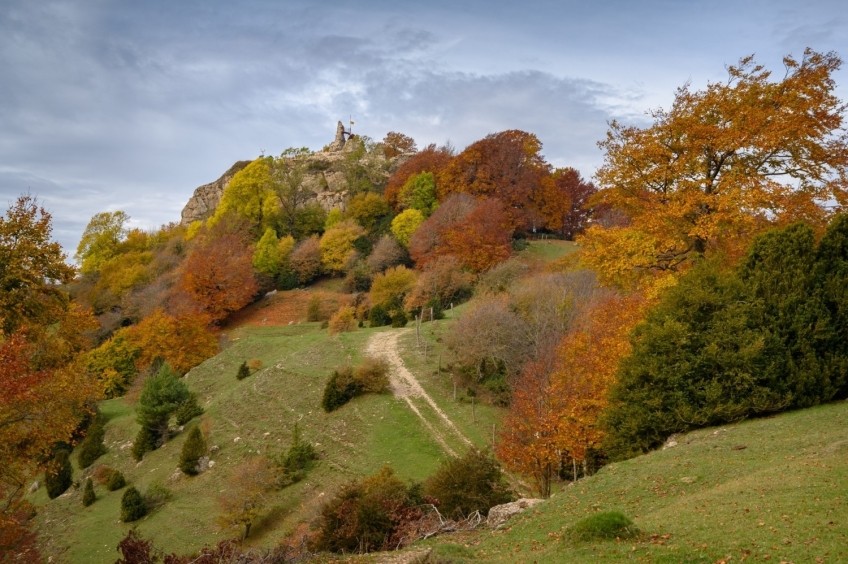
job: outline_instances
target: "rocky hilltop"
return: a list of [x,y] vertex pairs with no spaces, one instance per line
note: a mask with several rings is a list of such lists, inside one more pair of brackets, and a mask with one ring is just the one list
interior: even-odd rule
[[[402,162],[408,158],[409,154],[400,155],[388,160],[380,149],[365,151],[361,138],[351,135],[339,121],[334,140],[322,149],[307,156],[303,183],[314,195],[314,199],[327,210],[337,207],[343,207],[350,194],[350,180],[366,174],[374,185],[382,186],[391,174]],[[252,161],[236,161],[218,180],[197,187],[181,213],[181,223],[185,225],[198,220],[204,220],[212,216],[226,188],[233,177]]]

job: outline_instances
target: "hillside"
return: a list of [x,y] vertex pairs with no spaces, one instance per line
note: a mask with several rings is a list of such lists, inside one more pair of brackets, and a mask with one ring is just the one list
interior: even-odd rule
[[[435,539],[427,543],[434,553],[451,561],[520,562],[591,562],[624,560],[650,562],[736,562],[740,561],[807,562],[846,562],[848,556],[848,404],[844,401],[740,424],[699,430],[676,438],[676,446],[605,467],[595,475],[569,486],[546,502],[509,522],[504,529]],[[631,518],[643,533],[639,539],[578,544],[567,541],[567,530],[581,519],[598,512],[617,510]]]
[[[34,494],[39,532],[46,545],[44,554],[62,562],[114,562],[117,542],[133,527],[166,551],[185,552],[232,537],[234,532],[217,525],[219,495],[238,486],[237,464],[255,455],[279,456],[288,448],[296,421],[304,438],[315,445],[321,458],[304,480],[270,495],[263,517],[250,533],[249,545],[273,547],[314,517],[323,502],[344,482],[372,473],[388,463],[403,480],[420,480],[432,473],[448,449],[461,453],[466,446],[462,436],[483,447],[490,442],[497,409],[453,399],[453,387],[448,375],[437,371],[441,357],[436,340],[453,318],[450,311],[445,320],[423,325],[421,349],[417,348],[414,329],[364,329],[330,336],[316,321],[310,323],[275,317],[283,326],[263,326],[264,308],[258,307],[222,336],[227,341],[224,351],[189,372],[185,380],[206,411],[200,424],[208,429],[214,467],[195,478],[187,478],[176,469],[186,431],[181,432],[136,465],[128,452],[138,429],[132,403],[138,392],[101,403],[101,410],[108,419],[105,442],[109,451],[93,465],[108,465],[121,470],[129,482],[143,493],[161,486],[169,490],[172,498],[151,514],[132,525],[119,522],[121,490],[109,493],[101,485],[95,488],[98,500],[88,508],[81,507],[81,489],[75,489],[48,503],[43,488]],[[429,396],[459,432],[436,438],[430,429],[445,427],[441,416],[421,398],[399,399],[389,394],[364,396],[328,415],[319,407],[324,384],[332,370],[347,364],[356,364],[365,353],[370,338],[385,332],[398,341],[399,353]],[[243,381],[235,378],[239,363],[252,359],[261,361],[262,368]],[[82,482],[92,469],[82,473],[75,466],[75,480]],[[286,293],[278,293],[279,307],[287,301]],[[409,407],[413,401],[420,416]]]

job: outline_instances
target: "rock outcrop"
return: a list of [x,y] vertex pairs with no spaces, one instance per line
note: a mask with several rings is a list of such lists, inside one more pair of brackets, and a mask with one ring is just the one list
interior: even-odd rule
[[513,502],[499,505],[491,508],[488,513],[487,524],[490,528],[495,528],[499,527],[512,517],[517,514],[544,501],[543,499],[523,498]]
[[213,182],[203,185],[195,189],[193,194],[181,212],[181,224],[186,225],[198,220],[205,220],[213,214],[223,194],[226,187],[234,175],[248,165],[252,161],[237,161],[218,179]]
[[[397,167],[411,155],[406,154],[387,160],[381,150],[358,153],[362,146],[359,138],[346,131],[342,123],[338,122],[335,139],[321,151],[309,154],[305,159],[305,170],[302,182],[304,187],[314,195],[314,199],[327,211],[335,207],[343,208],[350,194],[349,179],[367,176],[375,185],[383,184]],[[238,161],[217,180],[197,188],[183,209],[181,216],[181,224],[186,225],[194,221],[207,219],[213,215],[231,178],[252,161]]]

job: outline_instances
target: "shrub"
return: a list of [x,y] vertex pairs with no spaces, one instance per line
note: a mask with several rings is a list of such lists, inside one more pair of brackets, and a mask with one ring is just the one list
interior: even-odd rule
[[385,362],[372,359],[367,359],[354,370],[350,367],[345,367],[335,370],[325,386],[322,401],[322,406],[326,412],[334,411],[348,402],[355,397],[367,393],[380,393],[386,391],[389,385],[388,374],[388,366]]
[[151,431],[143,425],[137,434],[132,446],[131,453],[135,461],[141,461],[145,453],[156,449],[156,439]]
[[312,444],[302,439],[300,432],[299,427],[296,423],[293,432],[292,444],[284,456],[280,459],[280,465],[283,471],[283,475],[280,481],[280,486],[285,486],[299,481],[302,479],[314,460],[317,460],[318,456]]
[[186,424],[193,418],[203,414],[204,410],[198,405],[196,395],[190,392],[188,399],[181,404],[176,411],[175,414],[176,423],[181,426]]
[[257,359],[253,358],[255,359],[251,359],[247,362],[248,368],[249,368],[251,372],[255,372],[261,369],[263,365],[261,359]]
[[126,481],[124,476],[121,472],[117,470],[113,470],[108,479],[105,485],[109,491],[115,491],[122,488],[126,485]]
[[355,330],[357,326],[357,322],[355,316],[355,311],[353,307],[349,306],[342,306],[330,319],[328,325],[329,333],[333,334],[341,332],[349,332]]
[[325,319],[322,309],[321,297],[317,295],[312,295],[309,300],[307,306],[307,321],[314,322],[321,321]]
[[421,517],[421,511],[416,507],[422,504],[419,488],[413,485],[408,487],[387,467],[383,467],[378,473],[359,482],[353,482],[343,487],[341,491],[322,508],[314,548],[334,552],[365,552],[395,548],[404,539],[398,538],[404,524]]
[[68,451],[64,449],[59,449],[49,464],[45,473],[45,486],[50,499],[54,499],[66,491],[70,486],[72,482],[72,468],[69,457]]
[[378,327],[388,325],[391,323],[391,318],[389,313],[385,307],[381,305],[374,305],[369,312],[369,327]]
[[201,457],[205,456],[207,446],[199,427],[195,426],[191,430],[182,447],[179,463],[179,467],[183,473],[192,476],[198,474],[198,463]]
[[81,470],[90,466],[106,451],[103,441],[105,434],[105,430],[103,422],[100,417],[96,417],[89,427],[84,439],[80,444],[78,450],[78,463]]
[[82,501],[83,506],[87,507],[94,503],[96,496],[93,487],[93,483],[91,478],[87,478],[85,483]]
[[146,508],[148,512],[158,508],[163,505],[173,497],[172,491],[160,482],[153,482],[148,488],[143,497]]
[[142,496],[135,487],[129,487],[122,496],[121,505],[121,521],[126,522],[130,522],[135,521],[147,514],[147,508],[145,502]]
[[400,328],[405,327],[408,322],[408,318],[406,314],[403,309],[399,308],[393,311],[391,315],[391,326],[394,328]]
[[463,518],[477,511],[485,515],[491,507],[511,501],[512,495],[505,481],[499,464],[493,457],[472,447],[463,458],[447,458],[432,475],[424,482],[424,494],[437,500],[440,511],[446,516],[452,518]]
[[133,456],[139,461],[147,451],[157,448],[164,440],[167,432],[170,416],[174,413],[186,402],[191,400],[191,395],[185,383],[166,363],[159,369],[155,375],[148,378],[142,391],[137,409],[137,420],[142,428],[133,447]]
[[249,369],[246,361],[239,366],[236,376],[238,380],[242,380],[250,376],[250,369]]
[[629,518],[617,511],[600,512],[580,520],[568,529],[566,537],[575,542],[584,542],[600,540],[609,540],[633,538],[639,535],[639,530]]

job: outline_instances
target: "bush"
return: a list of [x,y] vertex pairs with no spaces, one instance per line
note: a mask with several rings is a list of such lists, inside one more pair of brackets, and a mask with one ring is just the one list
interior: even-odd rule
[[405,327],[408,322],[408,318],[405,312],[400,308],[393,310],[391,317],[391,326],[394,328],[400,328]]
[[389,386],[388,371],[388,366],[385,362],[372,359],[367,359],[354,370],[350,367],[345,367],[335,370],[325,386],[322,401],[322,406],[326,412],[334,411],[356,397],[365,393],[381,393],[387,390]]
[[198,474],[198,462],[206,453],[207,446],[199,427],[195,426],[191,430],[182,447],[179,463],[179,467],[183,473],[192,476]]
[[146,510],[149,512],[162,506],[173,497],[172,491],[160,482],[153,482],[148,488],[143,497]]
[[103,483],[107,490],[113,492],[122,488],[127,485],[127,481],[124,477],[120,470],[116,470],[113,468],[109,468],[108,474],[107,474]]
[[249,369],[252,373],[257,371],[261,369],[263,365],[262,361],[259,359],[253,358],[255,359],[250,359],[247,363]]
[[440,512],[450,518],[462,519],[478,510],[485,515],[491,507],[511,501],[513,497],[505,481],[499,464],[493,457],[472,447],[463,458],[450,458],[445,460],[431,477],[424,482],[424,495],[437,499]]
[[145,453],[156,449],[156,438],[152,432],[146,427],[143,425],[137,434],[132,446],[131,453],[134,460],[141,461]]
[[204,413],[204,410],[198,405],[196,395],[190,392],[188,399],[181,404],[176,411],[175,414],[176,423],[181,426],[186,424],[192,419]]
[[72,468],[69,457],[69,452],[64,449],[60,449],[55,453],[54,457],[48,465],[45,475],[45,486],[50,499],[54,499],[66,491],[70,486],[72,482]]
[[355,311],[353,307],[349,306],[342,306],[330,319],[328,325],[329,333],[333,334],[341,332],[349,332],[355,330],[357,326],[357,322],[355,316]]
[[418,487],[413,485],[408,487],[387,467],[383,467],[378,473],[359,482],[352,482],[346,486],[322,508],[319,520],[318,533],[314,543],[316,549],[337,552],[368,552],[398,547],[403,539],[399,537],[404,524],[421,518],[420,506],[423,501]]
[[325,319],[322,309],[322,305],[321,298],[317,295],[312,295],[309,300],[307,306],[307,321],[314,322],[321,321]]
[[299,426],[295,424],[291,446],[286,453],[280,460],[280,465],[283,471],[283,475],[279,485],[283,487],[299,481],[302,479],[314,460],[317,460],[318,456],[312,444],[302,439],[300,433]]
[[369,327],[377,327],[389,325],[391,322],[391,317],[386,308],[382,305],[374,305],[369,312]]
[[620,512],[608,511],[594,514],[579,521],[568,529],[566,537],[575,542],[584,542],[602,540],[628,539],[638,536],[639,531],[632,521]]
[[100,456],[107,451],[103,442],[105,434],[105,430],[103,422],[100,417],[96,417],[89,427],[84,439],[80,444],[78,450],[78,463],[81,470],[92,465]]
[[130,522],[135,521],[147,514],[147,508],[145,502],[142,496],[135,487],[129,487],[122,496],[121,505],[121,521],[126,522]]
[[239,366],[236,376],[238,380],[242,380],[246,378],[251,374],[246,361]]
[[82,501],[83,506],[87,507],[94,503],[96,496],[93,487],[93,483],[91,478],[87,478],[85,483]]

